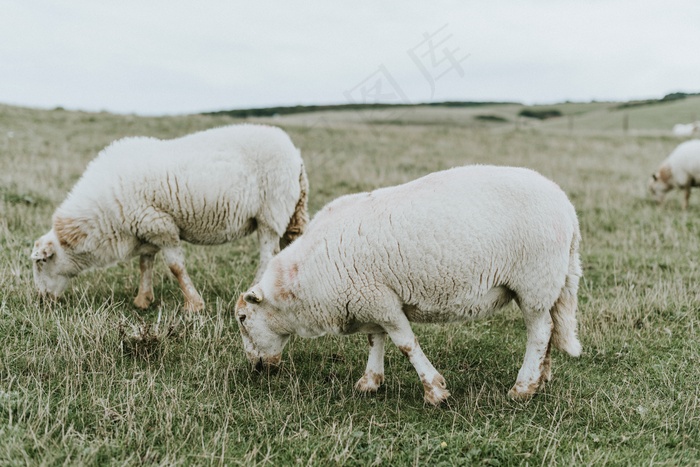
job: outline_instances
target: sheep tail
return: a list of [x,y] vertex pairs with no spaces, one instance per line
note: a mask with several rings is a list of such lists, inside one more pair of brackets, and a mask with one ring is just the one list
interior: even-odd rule
[[580,234],[577,226],[571,243],[568,270],[565,283],[560,295],[551,310],[550,313],[553,323],[553,328],[551,338],[551,343],[560,350],[565,352],[574,357],[581,355],[582,347],[577,336],[577,322],[576,318],[577,306],[577,295],[579,280],[582,274],[581,266],[578,251],[580,239]]
[[291,243],[303,233],[309,220],[307,209],[308,185],[308,181],[303,162],[301,164],[299,177],[300,191],[298,200],[285,232],[283,236],[280,240],[280,248],[283,249]]

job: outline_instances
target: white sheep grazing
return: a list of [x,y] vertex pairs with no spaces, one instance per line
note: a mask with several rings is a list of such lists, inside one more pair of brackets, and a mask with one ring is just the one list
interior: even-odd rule
[[666,193],[675,188],[684,189],[683,209],[687,209],[692,187],[700,185],[700,140],[689,140],[677,146],[665,160],[661,164],[655,173],[653,173],[648,183],[649,190],[659,203],[663,202]]
[[144,309],[153,301],[152,268],[155,254],[160,250],[185,295],[185,310],[198,311],[205,305],[186,271],[180,241],[208,245],[227,243],[257,230],[260,243],[260,262],[257,278],[261,275],[270,259],[282,248],[301,234],[307,222],[307,180],[301,156],[286,133],[278,128],[259,125],[234,125],[204,131],[170,140],[141,137],[121,139],[108,146],[89,164],[83,175],[53,215],[53,229],[36,241],[32,254],[35,284],[42,295],[60,296],[72,277],[89,268],[106,266],[118,261],[140,256],[141,281],[134,304]]
[[679,124],[681,123],[673,125],[673,132],[674,136],[682,137],[686,137],[691,136],[696,129],[694,123],[686,124]]
[[332,202],[317,214],[299,240],[271,260],[259,283],[241,296],[235,307],[247,359],[257,367],[278,364],[290,334],[312,337],[328,334],[368,333],[370,350],[366,371],[355,387],[362,391],[376,391],[384,379],[384,347],[386,334],[410,360],[423,382],[426,402],[438,404],[448,396],[445,381],[422,352],[409,322],[430,323],[458,321],[486,317],[513,300],[521,307],[527,330],[527,345],[523,365],[509,396],[526,399],[551,378],[550,344],[576,357],[582,352],[576,333],[577,288],[581,272],[578,250],[580,237],[576,211],[558,185],[531,170],[518,168],[483,166],[470,166],[438,172],[403,185],[342,197]]
[[700,133],[700,121],[696,121],[688,124],[675,124],[673,127],[673,132],[674,136],[683,137],[689,137],[696,133]]

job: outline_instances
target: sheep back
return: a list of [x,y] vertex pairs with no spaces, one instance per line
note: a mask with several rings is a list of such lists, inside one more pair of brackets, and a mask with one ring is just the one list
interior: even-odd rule
[[400,303],[410,320],[420,322],[442,322],[486,316],[514,298],[529,306],[548,311],[560,295],[568,273],[580,274],[577,249],[580,236],[575,210],[564,193],[555,183],[528,169],[487,166],[468,166],[435,173],[403,185],[342,197],[325,206],[310,223],[306,233],[271,261],[260,283],[265,294],[277,308],[297,308],[298,315],[311,314],[309,322],[330,323],[340,331],[352,330],[352,323],[377,322],[378,304],[388,296]]
[[220,244],[234,240],[253,231],[262,222],[283,237],[300,196],[300,172],[304,172],[301,156],[286,133],[278,128],[259,125],[234,125],[204,131],[170,140],[140,137],[124,138],[109,145],[89,164],[83,175],[54,214],[54,225],[66,232],[81,232],[66,237],[75,244],[63,245],[86,251],[106,248],[116,260],[129,256],[135,246],[160,235],[171,235],[194,244]]

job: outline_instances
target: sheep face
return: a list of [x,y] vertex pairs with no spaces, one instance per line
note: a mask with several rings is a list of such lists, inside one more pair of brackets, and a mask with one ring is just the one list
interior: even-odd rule
[[281,312],[264,299],[262,291],[256,287],[249,291],[241,295],[236,305],[236,316],[247,358],[256,370],[277,366],[281,360],[282,351],[289,339],[289,334],[282,331]]
[[648,184],[648,188],[650,192],[656,201],[660,203],[662,202],[664,198],[666,193],[672,189],[672,186],[664,179],[663,174],[659,173],[654,173],[650,178]]
[[58,298],[68,285],[70,278],[77,274],[75,265],[68,257],[65,251],[61,246],[52,229],[50,232],[40,238],[35,242],[33,250],[30,257],[33,261],[33,274],[35,285],[37,289],[42,297]]

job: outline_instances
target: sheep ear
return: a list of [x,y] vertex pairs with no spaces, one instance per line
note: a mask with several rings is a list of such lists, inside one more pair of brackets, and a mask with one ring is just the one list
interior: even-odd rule
[[245,293],[243,297],[243,298],[247,303],[256,304],[260,303],[262,302],[264,298],[261,290],[252,289],[251,290]]
[[671,168],[667,165],[663,165],[659,170],[657,175],[658,179],[665,183],[669,183],[672,178],[672,173]]
[[56,251],[54,243],[50,241],[44,243],[37,241],[31,254],[30,258],[36,262],[41,261],[46,261],[52,257],[53,257]]

